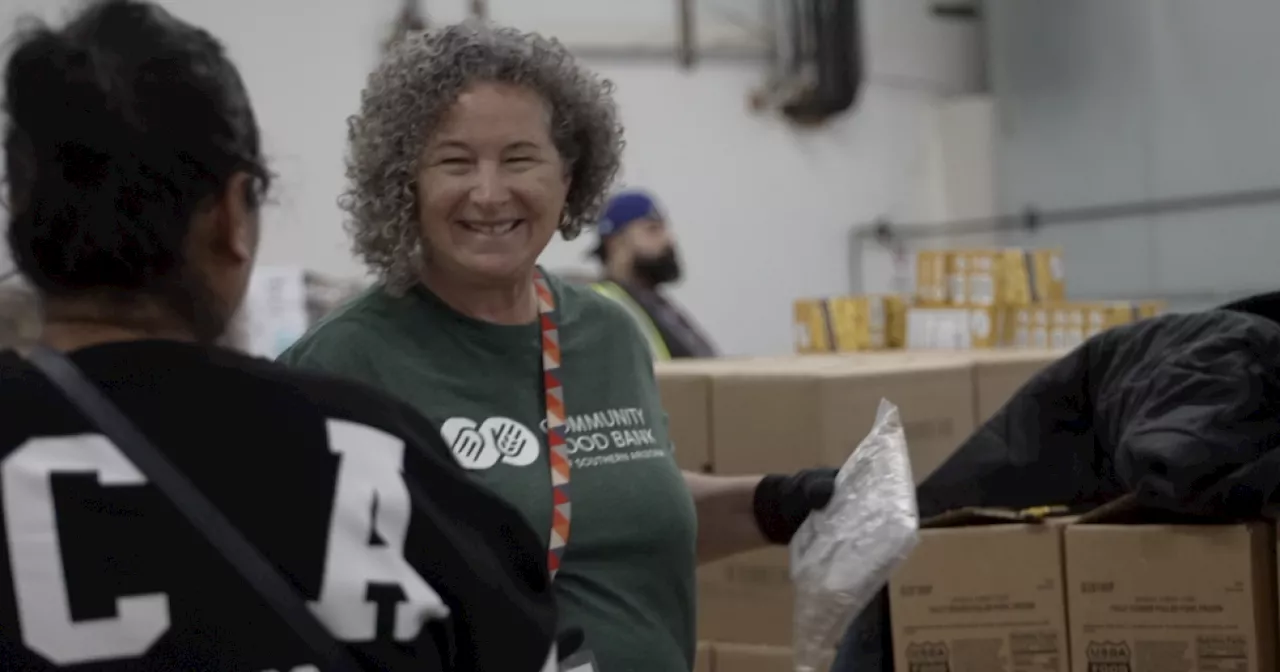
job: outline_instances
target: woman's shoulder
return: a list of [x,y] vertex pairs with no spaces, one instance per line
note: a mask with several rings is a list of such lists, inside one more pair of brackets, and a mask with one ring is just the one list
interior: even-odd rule
[[278,361],[287,365],[335,373],[350,373],[353,366],[362,365],[375,353],[382,351],[379,346],[394,325],[394,304],[397,300],[379,285],[366,290],[321,319],[305,334],[278,357]]

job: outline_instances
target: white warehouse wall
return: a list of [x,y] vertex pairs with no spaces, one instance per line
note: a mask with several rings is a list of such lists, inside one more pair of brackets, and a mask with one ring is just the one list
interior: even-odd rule
[[[924,0],[868,0],[862,7],[869,76],[856,109],[818,129],[795,129],[773,115],[749,112],[745,97],[765,76],[764,62],[705,62],[686,72],[667,62],[588,61],[590,65],[615,82],[628,138],[623,183],[653,189],[667,208],[682,244],[688,278],[675,292],[728,354],[771,354],[791,350],[790,305],[795,297],[837,294],[857,285],[868,291],[891,289],[894,265],[873,251],[851,271],[848,236],[851,225],[885,215],[900,220],[932,220],[991,207],[989,149],[982,131],[989,122],[989,111],[966,115],[944,97],[973,78],[970,31],[931,19]],[[206,27],[225,42],[247,81],[279,181],[274,204],[266,215],[261,263],[299,265],[344,277],[363,271],[350,254],[335,199],[343,184],[344,119],[357,108],[362,82],[397,5],[389,0],[360,3],[228,0],[161,0],[178,15]],[[53,18],[73,3],[62,0],[7,0],[0,9],[0,36],[6,35],[20,13]],[[579,241],[553,243],[543,262],[552,269],[591,268],[584,256],[591,233]],[[540,29],[556,33],[556,20],[582,1],[539,2]],[[591,0],[593,8],[608,3],[614,11],[596,16],[620,16],[640,5],[616,0]],[[427,6],[446,20],[460,15],[462,3],[430,2]],[[590,33],[579,20],[572,29]]]

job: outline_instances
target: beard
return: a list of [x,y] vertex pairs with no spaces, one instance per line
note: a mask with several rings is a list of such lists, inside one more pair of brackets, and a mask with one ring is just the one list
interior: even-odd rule
[[659,253],[651,256],[637,256],[633,263],[633,270],[637,279],[642,282],[654,287],[678,281],[681,276],[681,269],[680,262],[674,247],[669,247]]

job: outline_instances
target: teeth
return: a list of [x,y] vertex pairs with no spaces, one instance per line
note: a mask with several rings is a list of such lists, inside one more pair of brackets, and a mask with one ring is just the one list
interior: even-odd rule
[[462,222],[464,227],[474,232],[494,236],[500,236],[510,232],[517,226],[520,220],[513,220],[502,224],[482,224],[470,222]]

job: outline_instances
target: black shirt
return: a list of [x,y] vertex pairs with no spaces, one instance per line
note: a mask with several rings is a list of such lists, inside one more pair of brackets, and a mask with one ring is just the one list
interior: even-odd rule
[[[467,478],[429,422],[407,406],[358,384],[326,378],[224,350],[164,341],[104,344],[72,353],[71,358],[293,583],[318,616],[370,670],[428,672],[434,670],[542,670],[554,640],[555,614],[541,543],[517,511]],[[95,672],[181,670],[314,672],[310,652],[171,504],[33,367],[13,351],[0,352],[0,670],[79,670]]]

